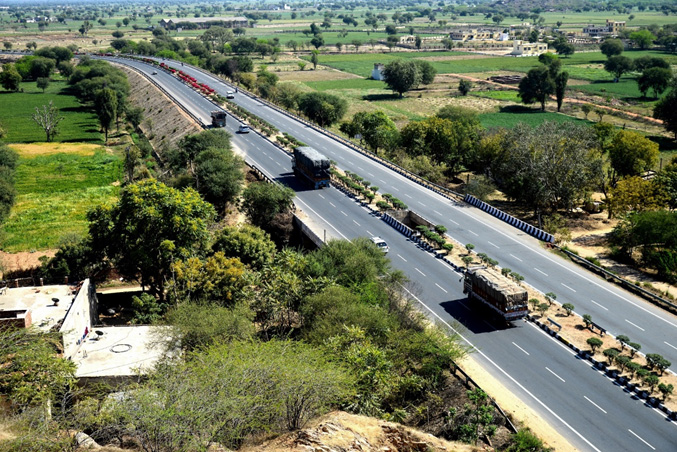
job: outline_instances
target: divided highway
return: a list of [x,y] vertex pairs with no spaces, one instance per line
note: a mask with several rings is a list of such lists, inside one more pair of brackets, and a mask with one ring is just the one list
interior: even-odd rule
[[[335,189],[311,190],[299,183],[291,171],[290,157],[258,135],[233,133],[233,144],[245,153],[247,161],[253,163],[272,178],[290,186],[297,191],[297,205],[330,237],[351,239],[358,236],[379,235],[389,243],[392,266],[405,272],[412,282],[411,292],[433,318],[456,329],[468,343],[478,348],[473,358],[548,421],[579,450],[612,451],[673,451],[677,438],[677,425],[666,420],[663,414],[646,406],[608,381],[587,363],[576,358],[572,352],[530,324],[519,321],[513,328],[501,329],[473,315],[461,287],[460,276],[447,265],[419,248],[366,209]],[[551,266],[556,258],[540,250],[538,242],[473,208],[452,202],[432,193],[360,155],[331,141],[339,167],[357,172],[409,204],[411,208],[435,222],[447,225],[449,234],[462,241],[474,243],[480,251],[486,252],[527,277],[527,281],[538,286],[539,282],[554,284],[553,279],[568,271],[580,271],[559,260],[554,271],[534,260],[532,253]],[[208,123],[212,104],[164,71],[152,76],[153,66],[127,60],[117,60],[139,69],[160,84],[191,112]],[[238,95],[237,100],[246,108],[305,142],[329,154],[326,138],[312,129],[294,122],[287,128],[279,125],[291,120],[254,100]],[[548,275],[541,280],[533,279],[525,269],[537,266]],[[209,85],[226,93],[227,85],[207,79]],[[234,133],[239,123],[229,116],[226,129]],[[502,253],[512,255],[522,266],[507,264]],[[565,279],[581,295],[589,286],[579,287]],[[587,275],[593,288],[603,283]],[[648,347],[638,336],[623,330],[628,335]],[[599,321],[605,314],[591,312]],[[554,290],[563,299],[562,290]],[[195,73],[198,80],[205,75]]]

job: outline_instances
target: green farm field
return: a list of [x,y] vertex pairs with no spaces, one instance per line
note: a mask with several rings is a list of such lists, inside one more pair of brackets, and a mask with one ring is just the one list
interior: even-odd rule
[[16,176],[17,199],[9,217],[0,229],[1,248],[8,252],[15,252],[55,248],[64,236],[72,234],[84,235],[87,231],[86,212],[96,205],[112,201],[118,194],[117,182],[121,172],[121,157],[113,154],[98,145],[74,143],[38,143],[11,145],[20,155]]
[[588,123],[590,122],[562,114],[551,112],[543,112],[536,108],[532,108],[524,106],[513,105],[502,108],[499,112],[480,114],[479,119],[484,128],[488,129],[495,128],[514,128],[518,123],[523,123],[534,127],[539,125],[545,121],[551,121],[561,123],[567,122]]
[[25,82],[20,84],[23,92],[13,93],[0,91],[0,121],[8,133],[2,140],[7,143],[25,143],[45,140],[44,131],[31,119],[36,107],[49,104],[50,99],[59,110],[64,119],[59,125],[60,133],[56,136],[55,141],[60,142],[68,142],[73,141],[103,144],[103,135],[99,130],[98,121],[94,113],[84,108],[75,97],[67,93],[67,87],[65,81],[53,81],[44,94],[37,87],[35,82]]

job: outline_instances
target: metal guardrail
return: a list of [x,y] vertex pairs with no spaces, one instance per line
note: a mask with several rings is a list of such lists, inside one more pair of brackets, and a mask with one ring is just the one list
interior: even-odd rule
[[565,254],[574,261],[582,265],[588,269],[619,285],[625,289],[650,301],[674,313],[677,313],[677,305],[656,295],[655,294],[640,287],[631,282],[624,279],[605,269],[594,264],[586,259],[567,250],[556,246],[557,249]]

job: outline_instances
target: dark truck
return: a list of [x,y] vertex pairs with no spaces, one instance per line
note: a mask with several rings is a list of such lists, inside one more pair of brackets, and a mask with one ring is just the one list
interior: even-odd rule
[[314,188],[329,187],[330,183],[330,160],[312,147],[302,146],[294,149],[294,156],[292,160],[292,166],[294,173],[298,176],[302,176],[308,180],[313,184]]
[[507,322],[525,317],[528,313],[528,294],[526,290],[507,277],[494,270],[483,267],[476,267],[466,270],[464,280],[464,293],[467,293],[469,298],[474,298],[483,303],[496,313]]
[[225,111],[212,111],[211,114],[212,122],[211,126],[214,128],[218,128],[225,127],[226,125],[226,120],[227,116]]

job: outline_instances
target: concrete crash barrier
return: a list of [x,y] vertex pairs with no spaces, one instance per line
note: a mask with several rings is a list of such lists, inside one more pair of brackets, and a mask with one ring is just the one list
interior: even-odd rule
[[518,219],[482,201],[467,193],[464,198],[465,202],[479,208],[497,218],[519,229],[540,240],[551,243],[554,243],[554,236],[521,220]]

